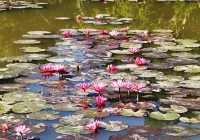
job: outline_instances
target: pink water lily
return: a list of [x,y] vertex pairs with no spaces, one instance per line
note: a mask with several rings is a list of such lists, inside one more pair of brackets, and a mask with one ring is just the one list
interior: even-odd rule
[[95,99],[97,108],[99,108],[99,109],[103,107],[105,104],[105,100],[106,102],[107,98],[103,96],[99,96],[95,97]]
[[76,21],[77,23],[81,23],[83,19],[84,18],[80,15],[77,15],[76,17]]
[[118,89],[119,93],[119,100],[121,100],[121,94],[120,96],[121,88],[124,88],[125,84],[126,83],[122,80],[116,80],[118,81],[113,81],[111,85],[113,88]]
[[87,92],[85,91],[91,87],[91,84],[89,83],[84,83],[86,82],[82,83],[81,83],[77,85],[77,86],[85,92]]
[[107,66],[106,70],[110,73],[114,73],[118,72],[118,69],[115,65],[111,64]]
[[109,31],[107,30],[102,30],[98,33],[101,35],[109,35]]
[[64,38],[68,38],[72,36],[70,35],[72,35],[70,31],[67,31],[63,32],[63,34]]
[[132,83],[134,82],[127,81],[124,83],[124,87],[128,90],[128,95],[130,95],[130,91],[132,88],[134,84]]
[[106,85],[105,84],[100,82],[95,82],[97,83],[93,83],[93,87],[95,91],[99,94],[105,91],[106,87]]
[[141,57],[137,57],[134,62],[136,65],[143,65],[147,64],[147,60],[146,59]]
[[143,91],[143,90],[146,86],[146,84],[142,83],[134,83],[132,86],[131,91],[138,93],[137,94],[137,98],[136,100],[138,103],[139,99],[139,93]]
[[29,128],[24,125],[19,125],[21,126],[17,126],[15,129],[17,137],[18,136],[24,136],[28,134],[29,132],[30,134],[30,128]]
[[88,124],[87,124],[85,128],[92,133],[94,133],[98,131],[96,130],[100,127],[100,123],[97,119],[96,121],[91,122]]
[[5,133],[6,132],[9,130],[9,125],[6,123],[4,123],[0,125],[0,128],[1,132]]
[[41,73],[62,73],[60,74],[64,73],[68,73],[67,72],[64,65],[60,64],[56,64],[48,63],[50,64],[45,64],[39,67]]
[[109,32],[109,35],[113,37],[116,37],[120,35],[120,33],[116,30],[111,30],[113,31]]
[[[125,86],[125,82],[122,80],[115,80],[117,81],[113,81],[111,85],[113,88],[116,88],[120,90],[120,88],[124,88]],[[120,92],[120,91],[119,90],[119,92]]]
[[135,54],[139,54],[141,51],[141,49],[139,48],[130,48],[127,50],[131,53]]

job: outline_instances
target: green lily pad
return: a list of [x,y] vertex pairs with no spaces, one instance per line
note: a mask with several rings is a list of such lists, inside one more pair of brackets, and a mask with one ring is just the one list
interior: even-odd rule
[[196,76],[192,76],[187,79],[194,81],[199,81],[200,80],[200,76],[198,75]]
[[81,108],[76,106],[77,105],[66,103],[61,103],[63,104],[58,104],[52,105],[52,109],[54,110],[61,111],[70,111],[74,112],[80,110],[81,110]]
[[83,126],[89,123],[90,122],[91,122],[95,119],[89,118],[83,118],[85,117],[81,114],[79,115],[75,115],[67,116],[60,118],[59,122],[64,125],[67,126],[65,125],[70,126],[76,126],[80,125]]
[[166,45],[166,46],[159,47],[159,49],[168,50],[168,51],[181,52],[191,51],[192,49],[191,48],[187,48],[183,45],[169,46]]
[[159,76],[159,75],[155,77],[157,80],[163,81],[176,82],[180,82],[184,80],[185,79],[181,76],[169,75],[163,75]]
[[190,73],[200,73],[200,66],[196,65],[185,65],[183,66],[178,66],[174,67],[174,71],[182,71]]
[[180,52],[178,53],[172,53],[171,55],[176,57],[189,58],[200,58],[200,54],[194,54],[186,52]]
[[145,110],[142,110],[134,111],[131,109],[122,109],[119,114],[123,116],[127,116],[131,117],[129,116],[140,117],[144,117],[145,113]]
[[165,133],[168,135],[173,136],[192,136],[200,134],[200,129],[198,128],[194,128],[185,126],[184,128],[184,126],[170,125],[165,128],[169,129],[169,132]]
[[156,84],[151,84],[154,86],[165,89],[168,88],[175,88],[180,87],[180,84],[178,82],[174,82],[170,81],[172,82],[168,81],[157,81]]
[[53,111],[49,112],[45,111],[41,111],[39,112],[35,112],[27,115],[27,118],[37,120],[54,120],[59,118],[59,115],[58,114],[60,113],[56,112],[51,112]]
[[180,117],[179,120],[184,123],[190,123],[195,124],[200,123],[200,118],[192,117],[191,118],[185,117]]
[[4,102],[0,102],[0,114],[4,114],[10,111],[11,107],[12,106],[8,105]]
[[36,40],[18,40],[13,42],[16,44],[18,44],[29,45],[40,44],[40,41]]
[[12,108],[12,111],[16,113],[20,113],[25,114],[35,112],[41,111],[43,109],[47,108],[47,105],[43,102],[29,102],[25,101],[27,102],[22,102],[14,104]]
[[51,34],[51,32],[47,31],[31,31],[27,32],[28,34],[33,35],[38,35]]
[[45,131],[46,131],[47,126],[43,123],[41,123],[31,126],[30,127],[31,133],[35,134],[39,134]]
[[189,110],[185,107],[183,106],[174,105],[170,105],[170,108],[165,108],[161,106],[160,108],[159,106],[159,110],[163,111],[164,112],[175,112],[179,114],[184,113],[185,113]]
[[15,91],[17,92],[12,92],[4,94],[1,98],[1,100],[7,103],[8,104],[12,104],[18,102],[30,102],[34,101],[32,102],[38,102],[36,101],[40,102],[44,101],[42,100],[42,96],[38,94],[29,92]]
[[22,47],[21,50],[22,48],[23,52],[28,53],[33,53],[44,52],[46,50],[38,47]]
[[113,54],[122,55],[128,55],[133,54],[127,50],[111,50],[109,51]]
[[181,84],[182,87],[192,88],[196,88],[199,89],[200,87],[200,81],[194,80],[184,80],[186,81],[182,81]]
[[150,118],[152,118],[158,120],[170,121],[177,120],[180,116],[180,115],[174,112],[170,112],[164,113],[166,114],[156,111],[158,112],[151,112],[150,114]]
[[100,124],[101,127],[104,128],[106,129],[104,130],[110,131],[117,132],[115,131],[120,131],[124,130],[128,128],[128,124],[120,121],[109,121],[108,123],[102,122]]
[[120,44],[120,47],[123,48],[142,48],[142,44],[135,44],[131,42],[132,43],[128,42],[126,43],[124,42]]

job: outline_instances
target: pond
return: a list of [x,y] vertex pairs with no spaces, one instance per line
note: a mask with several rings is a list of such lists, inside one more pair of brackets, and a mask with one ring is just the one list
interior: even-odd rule
[[180,140],[187,139],[198,140],[200,136],[200,39],[200,2],[173,2],[150,0],[134,2],[125,0],[107,1],[83,0],[35,0],[26,2],[12,2],[8,4],[0,0],[0,103],[0,139],[11,140],[19,139],[64,140],[115,140],[122,139],[127,140],[136,139],[143,140],[168,139]]

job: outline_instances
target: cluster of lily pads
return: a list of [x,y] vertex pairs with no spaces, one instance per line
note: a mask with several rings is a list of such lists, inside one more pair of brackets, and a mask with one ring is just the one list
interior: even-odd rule
[[48,4],[49,3],[37,2],[39,3],[24,1],[0,1],[0,11],[4,11],[16,9],[39,9],[43,8],[43,6]]
[[76,16],[76,21],[79,23],[91,24],[100,25],[109,25],[107,24],[114,25],[120,25],[129,23],[133,21],[133,19],[131,18],[122,18],[112,17],[111,15],[107,14],[98,14],[94,17],[85,17],[80,15]]
[[[24,39],[13,42],[20,45],[24,55],[16,57],[10,57],[0,58],[1,61],[6,63],[6,67],[0,69],[1,90],[0,103],[0,128],[3,134],[8,133],[7,138],[12,139],[18,137],[22,139],[30,139],[37,134],[45,131],[47,127],[53,128],[58,135],[57,139],[96,139],[90,134],[94,133],[98,134],[103,129],[107,131],[127,131],[127,136],[111,136],[110,139],[116,139],[122,137],[147,139],[147,137],[153,134],[157,138],[157,133],[167,136],[191,136],[200,134],[200,129],[187,125],[193,123],[200,123],[199,107],[200,85],[199,81],[200,65],[199,60],[200,56],[199,51],[200,44],[197,40],[185,39],[174,39],[172,30],[155,30],[151,31],[141,30],[133,30],[127,27],[110,30],[90,29],[61,29],[59,35],[44,31],[32,31],[23,36]],[[151,126],[133,126],[125,121],[111,119],[113,117],[131,119],[142,118],[154,120],[170,122],[174,125],[158,128],[151,128]],[[37,47],[44,39],[54,39],[56,42],[54,46],[47,49]],[[46,124],[33,124],[35,120],[40,121],[53,121],[52,125]],[[62,112],[70,113],[70,115],[63,115]],[[158,100],[157,96],[162,96]]]

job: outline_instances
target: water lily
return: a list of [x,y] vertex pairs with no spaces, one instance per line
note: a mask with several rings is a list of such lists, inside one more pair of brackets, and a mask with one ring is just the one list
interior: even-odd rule
[[19,125],[21,126],[17,126],[15,129],[16,135],[21,137],[21,140],[23,140],[23,136],[28,135],[26,134],[30,133],[30,128],[29,128],[24,125]]
[[86,29],[85,28],[84,33],[87,38],[89,38],[92,31],[92,29]]
[[9,130],[9,125],[6,123],[4,123],[0,125],[0,128],[1,132],[5,133],[6,132]]
[[149,31],[144,31],[141,35],[141,39],[144,41],[148,41],[150,37],[150,35]]
[[86,90],[90,88],[91,84],[89,83],[84,83],[86,82],[82,83],[81,83],[77,85],[77,86],[85,92],[86,92]]
[[84,18],[80,15],[77,15],[76,17],[76,21],[77,23],[81,23],[83,19]]
[[146,86],[146,84],[142,83],[134,83],[132,86],[131,91],[138,93],[137,94],[137,98],[136,100],[138,103],[139,99],[139,95],[138,95],[141,91],[142,93],[142,91]]
[[120,94],[121,88],[124,88],[125,84],[126,83],[122,80],[116,80],[118,81],[113,81],[111,85],[112,87],[119,90],[119,101],[121,99],[121,95]]
[[99,34],[102,35],[109,35],[109,31],[107,30],[100,30]]
[[116,30],[111,30],[113,31],[109,32],[109,35],[113,37],[116,37],[120,35],[120,33]]
[[139,54],[141,51],[141,49],[139,48],[129,48],[128,51],[134,54]]
[[72,35],[70,31],[67,31],[63,32],[63,34],[64,38],[68,38]]
[[86,125],[86,129],[92,133],[94,133],[98,131],[96,130],[100,127],[100,123],[97,119],[96,121],[90,122],[90,123]]
[[111,64],[107,66],[106,70],[110,73],[115,73],[119,70],[118,69],[115,65]]
[[95,91],[99,94],[105,91],[106,85],[103,83],[99,82],[95,82],[94,84],[93,82],[93,87]]
[[102,108],[105,104],[105,100],[106,102],[107,98],[103,96],[99,96],[95,97],[95,99],[97,108]]
[[143,65],[147,64],[147,60],[146,59],[141,57],[137,57],[134,62],[136,65]]
[[128,95],[130,95],[130,91],[132,88],[134,84],[132,82],[128,81],[127,80],[124,84],[124,86],[128,91]]
[[113,81],[111,85],[113,88],[119,89],[119,93],[120,93],[120,89],[124,87],[125,86],[125,82],[122,80],[115,80],[117,81]]
[[59,64],[55,64],[49,63],[50,64],[45,64],[39,67],[39,68],[42,74],[43,73],[57,73],[62,74],[67,72],[64,65]]

